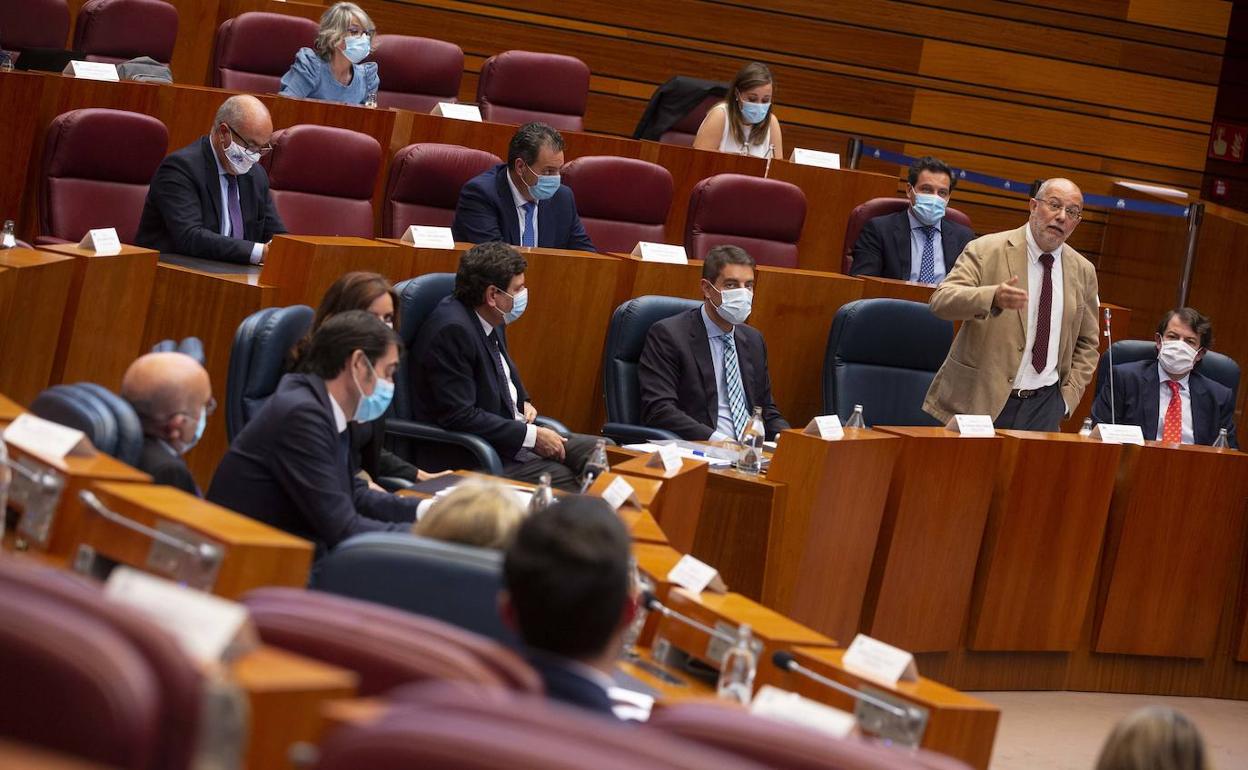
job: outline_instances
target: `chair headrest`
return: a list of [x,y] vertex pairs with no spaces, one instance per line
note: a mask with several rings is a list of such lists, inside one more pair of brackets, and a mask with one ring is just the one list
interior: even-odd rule
[[99,385],[92,383],[74,383],[54,386],[40,393],[31,404],[31,412],[37,416],[82,431],[97,449],[129,465],[136,465],[142,452],[143,433],[138,415],[128,402]]
[[194,358],[201,366],[205,366],[205,354],[202,341],[196,337],[187,337],[179,342],[172,339],[161,340],[152,347],[151,352],[179,352]]
[[445,101],[457,98],[464,67],[464,55],[461,47],[449,42],[421,37],[391,34],[380,34],[374,40],[374,49],[370,57],[384,77],[382,85],[386,90],[415,93],[443,97]]
[[129,111],[100,108],[84,108],[63,113],[56,117],[48,127],[44,154],[46,175],[52,177],[73,177],[147,186],[166,153],[168,142],[168,131],[161,121],[151,116]]
[[272,136],[273,151],[265,159],[272,189],[362,200],[371,200],[381,162],[381,146],[374,137],[347,129],[311,124],[301,124],[277,131]]
[[503,162],[490,152],[454,145],[431,143],[417,143],[405,147],[395,154],[389,175],[387,200],[453,209],[457,204],[461,188],[469,180],[490,168]]
[[587,65],[578,58],[563,55],[516,50],[509,50],[491,57],[482,65],[478,87],[478,100],[502,106],[544,112],[582,116],[586,109],[589,87],[590,71]]
[[215,67],[281,76],[288,70],[299,48],[312,46],[318,31],[317,23],[309,19],[291,15],[263,12],[247,12],[224,22],[219,29]]
[[806,212],[806,199],[801,189],[791,183],[739,174],[720,174],[700,181],[691,192],[687,229],[688,233],[723,233],[795,244],[800,240]]
[[175,6],[164,0],[89,0],[80,9],[75,31],[73,48],[96,56],[131,58],[144,55],[163,63],[170,63],[177,36],[179,16]]
[[562,181],[573,190],[579,215],[583,218],[594,218],[650,224],[662,224],[666,221],[673,194],[674,183],[670,172],[662,166],[638,159],[609,156],[584,156],[571,161],[562,168]]
[[694,299],[655,295],[644,295],[630,300],[618,306],[613,313],[609,326],[607,351],[615,361],[638,362],[649,330],[653,324],[675,315],[698,307],[701,303]]
[[455,273],[430,273],[395,284],[395,289],[399,295],[400,333],[405,346],[410,349],[421,327],[438,302],[453,293],[455,285]]
[[66,0],[12,0],[8,2],[0,2],[0,47],[9,50],[21,50],[30,48],[63,49],[68,36],[69,26],[69,8]]
[[835,315],[830,340],[835,340],[835,348],[828,351],[835,354],[837,364],[852,363],[908,368],[935,372],[943,363],[952,341],[952,324],[934,316],[926,304],[895,299],[878,298],[853,301],[842,306]]

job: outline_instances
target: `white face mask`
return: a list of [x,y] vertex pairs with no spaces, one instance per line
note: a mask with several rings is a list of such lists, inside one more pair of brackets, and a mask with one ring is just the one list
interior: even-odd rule
[[1187,375],[1194,367],[1197,351],[1181,340],[1163,340],[1159,355],[1159,360],[1163,369],[1174,378],[1181,378]]
[[721,303],[717,309],[720,316],[725,320],[734,325],[744,324],[751,312],[753,292],[749,289],[743,287],[720,291]]
[[229,164],[238,175],[246,175],[260,159],[260,154],[246,149],[232,140],[223,151]]

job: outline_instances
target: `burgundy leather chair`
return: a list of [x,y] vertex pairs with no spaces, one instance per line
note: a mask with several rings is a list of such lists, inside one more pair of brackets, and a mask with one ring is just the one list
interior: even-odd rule
[[702,259],[711,247],[728,244],[742,247],[761,265],[796,267],[798,263],[798,247],[806,212],[806,199],[801,189],[791,183],[738,174],[719,174],[700,181],[692,190],[686,224],[685,246],[690,259]]
[[251,591],[243,599],[264,642],[355,671],[361,678],[360,695],[380,694],[402,684],[432,679],[456,681],[533,693],[542,692],[541,680],[533,669],[515,653],[489,639],[436,620],[372,603],[316,591],[282,588],[268,588]]
[[908,751],[871,743],[858,738],[834,739],[825,734],[792,724],[755,716],[738,708],[712,702],[689,702],[664,707],[655,711],[647,723],[651,728],[750,760],[789,770],[970,770],[966,764],[949,757],[922,750],[913,754]]
[[562,170],[562,180],[575,194],[577,211],[592,241],[601,252],[631,252],[638,241],[665,242],[665,225],[673,194],[673,178],[663,166],[636,159],[611,156],[585,156],[567,163]]
[[35,244],[77,242],[91,229],[115,227],[122,243],[133,243],[150,181],[166,153],[169,133],[161,120],[140,113],[100,108],[86,108],[63,113],[53,120],[46,133],[39,205],[41,235]]
[[69,23],[69,10],[66,0],[0,0],[0,49],[18,51],[28,48],[50,48],[63,49],[68,41]]
[[291,66],[299,49],[312,46],[318,31],[318,24],[312,20],[290,15],[262,12],[247,12],[220,24],[215,41],[213,72],[213,85],[227,89],[259,93],[275,93],[279,91],[281,78]]
[[419,143],[405,146],[395,154],[388,173],[387,188],[383,206],[383,233],[385,237],[398,238],[412,224],[447,227],[451,225],[461,189],[467,181],[502,161],[497,156],[485,151],[454,145],[431,143]]
[[482,65],[478,82],[477,101],[484,120],[501,123],[520,124],[539,120],[559,130],[581,131],[588,98],[590,70],[584,62],[572,56],[515,50],[509,50],[491,57]]
[[[882,197],[868,200],[853,209],[847,221],[845,238],[843,244],[843,259],[842,272],[848,274],[852,266],[853,248],[863,227],[868,220],[902,210],[908,207],[909,203],[906,198],[894,198]],[[946,208],[946,217],[973,230],[971,219],[965,213],[953,208]]]
[[85,52],[89,61],[118,63],[145,56],[166,64],[171,61],[178,30],[178,10],[168,0],[87,0],[80,9],[75,26],[73,49]]
[[460,47],[450,42],[414,36],[385,34],[376,36],[371,60],[377,63],[382,87],[377,96],[378,106],[428,113],[440,102],[457,102],[464,66],[464,54]]
[[709,95],[669,129],[660,135],[659,142],[686,146],[692,146],[694,140],[703,120],[712,107],[723,100],[723,96]]
[[371,238],[374,232],[374,214],[371,201],[381,164],[381,148],[377,140],[366,134],[344,129],[312,124],[303,124],[276,131],[271,140],[274,149],[264,160],[274,201],[289,233],[304,235],[335,235]]

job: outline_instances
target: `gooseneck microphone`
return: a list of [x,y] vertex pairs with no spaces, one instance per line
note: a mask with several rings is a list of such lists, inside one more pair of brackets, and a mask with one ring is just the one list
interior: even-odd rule
[[736,642],[736,636],[716,628],[706,625],[695,619],[687,616],[662,604],[652,592],[646,591],[641,596],[642,605],[646,610],[656,612],[665,617],[673,619],[710,635],[715,638],[730,644]]
[[1116,425],[1116,412],[1114,382],[1115,380],[1113,364],[1112,349],[1113,340],[1112,335],[1111,322],[1112,314],[1110,308],[1106,307],[1103,309],[1104,327],[1103,335],[1106,337],[1106,354],[1108,358],[1108,370],[1110,394],[1111,418],[1111,423]]
[[896,717],[904,719],[910,718],[915,710],[900,707],[847,686],[820,674],[798,663],[793,655],[789,651],[779,650],[772,655],[772,663],[781,670],[796,673],[858,700],[868,703]]

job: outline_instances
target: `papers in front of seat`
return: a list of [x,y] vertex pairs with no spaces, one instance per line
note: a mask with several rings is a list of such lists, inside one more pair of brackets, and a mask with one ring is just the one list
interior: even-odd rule
[[751,702],[750,711],[754,715],[791,723],[826,733],[838,738],[846,738],[853,732],[857,721],[854,715],[771,685],[762,685]]
[[625,445],[625,448],[646,453],[653,453],[661,451],[664,446],[674,446],[682,458],[705,461],[712,467],[730,467],[736,462],[737,453],[732,450],[693,442],[663,440],[655,442],[647,442]]
[[612,710],[618,718],[627,721],[647,722],[655,702],[655,697],[620,686],[616,685],[608,688],[607,693],[612,702]]

